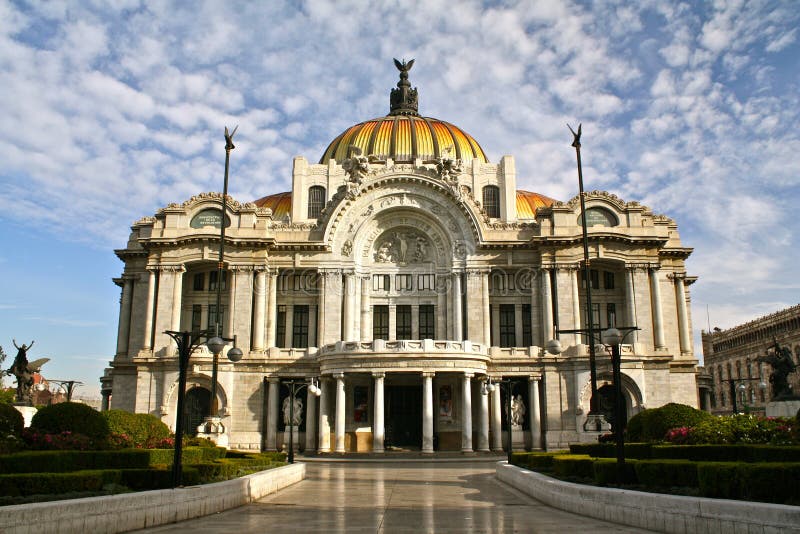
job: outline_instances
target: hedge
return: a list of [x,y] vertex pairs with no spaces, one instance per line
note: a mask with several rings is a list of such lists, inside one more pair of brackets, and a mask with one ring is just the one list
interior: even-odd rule
[[22,496],[46,494],[55,494],[86,491],[100,491],[106,484],[119,483],[122,475],[120,470],[83,470],[69,473],[29,473],[7,474],[0,475],[0,495],[9,496]]
[[[616,459],[606,458],[597,458],[593,464],[594,474],[594,479],[596,483],[602,486],[613,484],[620,484],[618,473],[618,467]],[[635,467],[639,460],[627,460],[624,465],[624,478],[623,482],[630,484],[638,483]]]
[[594,470],[593,465],[595,460],[586,455],[561,454],[563,455],[554,456],[552,460],[553,466],[553,471],[556,476],[560,477],[594,478]]
[[[616,458],[616,443],[578,443],[569,445],[571,454],[585,454],[597,458]],[[624,443],[625,458],[643,459],[647,459],[651,458],[651,449],[653,445],[650,443]]]
[[93,440],[99,445],[103,445],[107,442],[110,432],[108,423],[101,413],[82,403],[66,402],[44,407],[37,411],[31,422],[31,429],[42,433],[59,434],[66,431],[86,436]]
[[663,488],[676,487],[698,487],[697,463],[686,460],[676,460],[640,460],[635,465],[636,480],[640,483],[648,487],[659,487]]
[[133,413],[122,410],[109,410],[102,413],[103,417],[108,421],[110,432],[123,442],[127,443],[133,447],[142,447],[147,448],[155,446],[163,440],[172,436],[169,427],[156,417],[150,414],[140,413]]
[[667,432],[673,428],[694,426],[700,422],[714,417],[710,413],[682,404],[670,403],[658,408],[644,410],[634,416],[628,421],[626,429],[626,439],[634,442],[647,441],[653,441],[658,442],[663,440]]

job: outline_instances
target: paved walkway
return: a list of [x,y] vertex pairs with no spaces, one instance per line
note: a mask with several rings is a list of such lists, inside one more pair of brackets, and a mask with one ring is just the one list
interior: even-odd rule
[[191,532],[195,534],[218,532],[241,534],[252,532],[264,533],[339,532],[347,533],[386,532],[460,532],[525,532],[538,533],[617,532],[634,533],[642,530],[579,516],[549,507],[496,480],[494,463],[480,462],[363,462],[309,462],[306,480],[252,504],[208,517],[150,529],[146,532]]

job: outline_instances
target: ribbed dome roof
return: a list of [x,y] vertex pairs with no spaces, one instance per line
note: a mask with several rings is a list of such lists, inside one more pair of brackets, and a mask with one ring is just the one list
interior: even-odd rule
[[352,155],[350,148],[355,147],[361,150],[363,155],[383,160],[390,158],[398,162],[413,162],[417,157],[424,161],[442,157],[458,158],[468,162],[476,158],[483,162],[488,162],[485,153],[474,138],[459,128],[447,122],[433,118],[420,116],[418,112],[418,91],[408,82],[408,73],[415,61],[401,62],[395,59],[395,64],[400,72],[400,81],[390,95],[390,113],[386,116],[373,119],[351,126],[333,140],[328,147],[320,160],[320,164],[326,164],[331,158],[340,164]]

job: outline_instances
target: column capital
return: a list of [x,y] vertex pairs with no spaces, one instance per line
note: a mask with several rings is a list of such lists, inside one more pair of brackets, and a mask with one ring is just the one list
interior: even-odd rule
[[625,264],[625,269],[632,271],[642,270],[647,271],[660,268],[660,265],[657,263],[643,262],[638,263],[629,263]]
[[464,372],[463,374],[465,379],[470,379],[474,377],[475,377],[475,373],[471,372]]
[[344,380],[345,374],[346,373],[341,372],[340,373],[336,373],[332,374],[332,377],[338,380]]
[[275,383],[279,383],[280,381],[280,377],[276,376],[270,376],[266,378],[270,384]]
[[378,378],[382,379],[385,378],[386,374],[385,372],[372,372],[372,377],[374,378]]
[[675,272],[667,274],[667,278],[671,280],[678,281],[685,281],[687,274],[686,272]]
[[531,382],[538,382],[542,380],[542,378],[541,374],[533,374],[528,376],[528,381]]
[[425,371],[421,373],[421,374],[423,378],[434,378],[436,373],[433,371]]
[[465,269],[467,276],[472,277],[478,277],[483,275],[487,275],[491,272],[491,268],[481,267],[469,267]]

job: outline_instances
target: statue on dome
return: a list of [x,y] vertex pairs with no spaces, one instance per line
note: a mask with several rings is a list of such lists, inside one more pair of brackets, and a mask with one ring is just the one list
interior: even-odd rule
[[414,63],[414,58],[407,62],[404,59],[402,62],[394,58],[394,64],[400,72],[400,80],[397,84],[397,88],[393,89],[390,94],[390,115],[418,115],[418,93],[416,88],[411,89],[411,85],[408,79],[408,73]]
[[452,147],[447,147],[442,150],[442,155],[435,160],[437,173],[441,179],[448,183],[457,184],[458,176],[463,173],[463,165],[461,159],[457,159],[450,157]]
[[[349,150],[351,156],[343,161],[342,166],[349,177],[349,183],[358,186],[363,182],[363,179],[369,171],[368,158],[364,156],[361,148],[354,145],[350,145]],[[350,186],[348,183],[348,190],[351,190]]]

